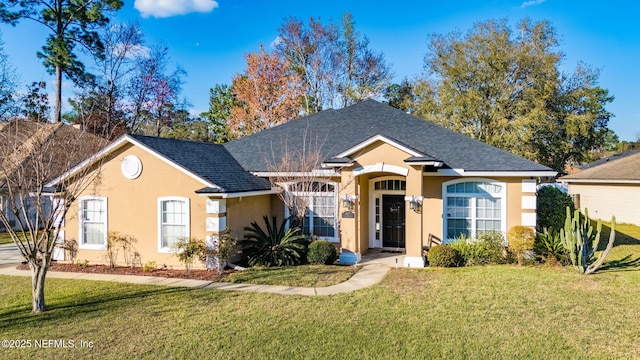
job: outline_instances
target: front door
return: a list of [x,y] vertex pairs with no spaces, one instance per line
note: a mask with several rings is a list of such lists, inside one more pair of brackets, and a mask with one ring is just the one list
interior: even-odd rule
[[383,221],[383,238],[382,247],[399,248],[405,248],[405,203],[403,195],[382,195]]

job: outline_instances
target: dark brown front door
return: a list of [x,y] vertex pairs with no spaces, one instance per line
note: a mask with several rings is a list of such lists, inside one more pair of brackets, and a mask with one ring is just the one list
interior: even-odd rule
[[383,219],[383,236],[382,247],[405,248],[405,203],[403,195],[382,195]]

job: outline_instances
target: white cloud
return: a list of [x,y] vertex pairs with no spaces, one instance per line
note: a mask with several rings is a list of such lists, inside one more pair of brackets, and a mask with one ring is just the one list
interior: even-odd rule
[[276,48],[281,42],[282,44],[282,38],[279,36],[278,36],[270,43],[271,48]]
[[523,8],[527,8],[525,7],[539,5],[545,2],[547,0],[529,0],[531,1],[526,1],[522,3],[520,7]]
[[183,15],[188,13],[195,12],[207,13],[218,7],[218,3],[213,0],[135,0],[134,7],[140,12],[142,17],[150,17],[150,16],[159,18],[168,17],[179,15]]

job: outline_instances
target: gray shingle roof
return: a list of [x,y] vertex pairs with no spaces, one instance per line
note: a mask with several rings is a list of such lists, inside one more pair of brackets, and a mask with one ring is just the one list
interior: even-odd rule
[[377,135],[381,135],[419,153],[421,158],[444,162],[445,167],[469,171],[552,171],[551,169],[523,158],[467,137],[373,100],[367,100],[340,110],[327,110],[271,128],[223,145],[247,171],[269,171],[272,164],[276,164],[285,151],[302,150],[304,144],[318,147],[324,160],[328,161],[343,152]]
[[195,175],[221,188],[219,189],[209,188],[201,189],[197,192],[202,192],[206,189],[216,192],[228,193],[267,190],[271,188],[269,181],[246,172],[240,165],[226,150],[222,145],[172,139],[135,135],[128,135],[132,138],[155,151]]

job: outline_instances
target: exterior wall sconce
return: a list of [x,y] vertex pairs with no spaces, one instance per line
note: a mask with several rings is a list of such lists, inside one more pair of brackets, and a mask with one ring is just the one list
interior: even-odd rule
[[414,211],[419,213],[421,211],[422,207],[423,197],[421,196],[407,196],[405,199],[409,201],[409,208]]
[[352,195],[343,195],[342,197],[342,201],[343,207],[349,210],[350,211],[352,211],[354,208],[356,196]]

